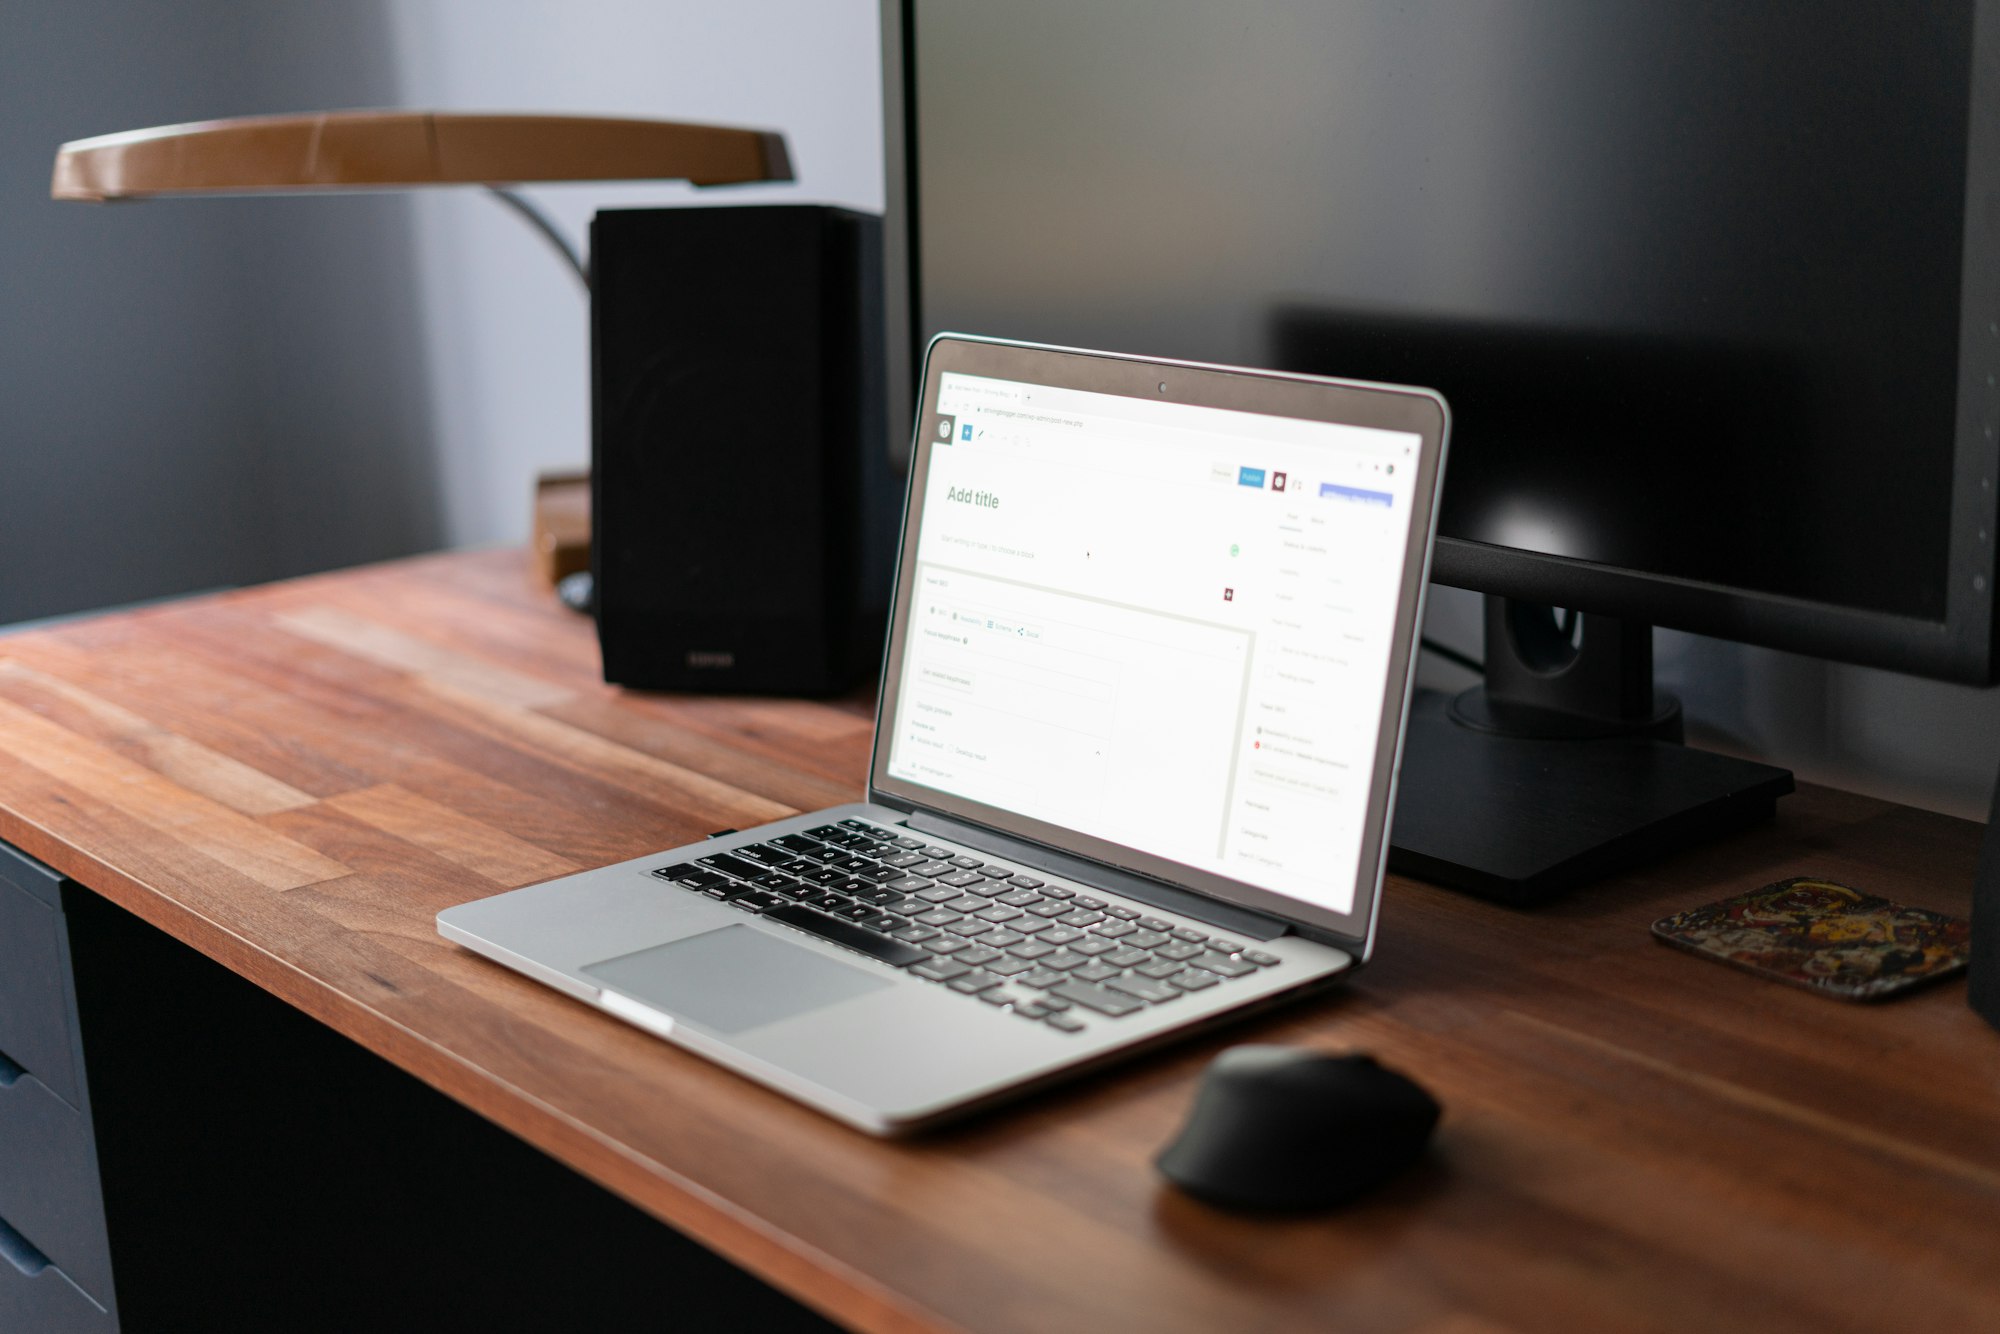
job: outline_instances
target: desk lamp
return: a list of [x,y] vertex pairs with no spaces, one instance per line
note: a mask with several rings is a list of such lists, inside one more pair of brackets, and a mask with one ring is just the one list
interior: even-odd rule
[[141,129],[68,142],[56,152],[51,193],[55,200],[102,202],[181,194],[228,194],[481,185],[527,220],[561,253],[588,288],[589,276],[585,260],[542,213],[508,186],[526,182],[684,180],[698,187],[793,179],[785,138],[774,132],[654,120],[558,115],[361,110],[237,118]]
[[509,186],[523,182],[684,180],[698,187],[794,179],[785,138],[776,132],[653,120],[562,115],[362,110],[227,119],[134,130],[65,143],[56,154],[51,192],[55,200],[102,202],[179,195],[398,189],[454,185],[480,185],[529,223],[560,255],[589,292],[592,278],[585,258],[543,212]]

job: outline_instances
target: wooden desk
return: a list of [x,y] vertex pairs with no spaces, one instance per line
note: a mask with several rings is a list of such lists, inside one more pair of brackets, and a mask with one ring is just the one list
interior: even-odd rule
[[[1836,1004],[1704,963],[1652,943],[1645,926],[1661,914],[1799,872],[1823,874],[1920,905],[1965,912],[1978,832],[1971,824],[1818,788],[1785,801],[1773,826],[1527,914],[1399,881],[1390,886],[1378,959],[1343,994],[1277,1013],[911,1144],[875,1142],[439,940],[433,914],[463,900],[859,794],[869,745],[870,704],[631,696],[599,683],[590,629],[530,586],[526,554],[504,551],[429,557],[0,638],[0,835],[841,1323],[872,1330],[1605,1329],[1992,1329],[2000,1308],[2000,1037],[1967,1011],[1959,982],[1877,1008]],[[1244,1039],[1368,1049],[1432,1087],[1447,1109],[1431,1164],[1347,1213],[1301,1220],[1245,1220],[1209,1210],[1164,1188],[1148,1161],[1178,1125],[1204,1062]]]

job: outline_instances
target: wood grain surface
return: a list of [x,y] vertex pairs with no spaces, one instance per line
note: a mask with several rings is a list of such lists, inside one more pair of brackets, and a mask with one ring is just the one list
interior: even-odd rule
[[[1842,1005],[1659,947],[1645,929],[1658,916],[1794,874],[1820,874],[1921,906],[1965,912],[1978,827],[1822,788],[1785,800],[1775,824],[1528,913],[1485,905],[1415,883],[1391,882],[1376,961],[1342,992],[1179,1046],[912,1143],[878,1143],[439,940],[432,917],[457,902],[861,794],[872,718],[867,697],[831,703],[638,695],[602,685],[590,628],[537,589],[525,551],[429,557],[0,637],[0,834],[835,1319],[870,1330],[1963,1330],[2000,1328],[2000,1038],[1967,1010],[1960,981],[1881,1006]],[[1432,1156],[1419,1170],[1347,1212],[1305,1219],[1243,1219],[1206,1208],[1166,1188],[1149,1163],[1180,1122],[1206,1059],[1241,1039],[1367,1050],[1430,1086],[1447,1108]]]

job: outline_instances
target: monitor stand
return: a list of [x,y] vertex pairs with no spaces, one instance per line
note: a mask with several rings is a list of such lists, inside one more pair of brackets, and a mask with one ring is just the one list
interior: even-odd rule
[[1660,857],[1771,817],[1777,799],[1795,789],[1790,771],[1684,746],[1679,702],[1653,688],[1651,626],[1490,596],[1486,598],[1486,683],[1454,698],[1421,690],[1411,706],[1392,835],[1390,870],[1515,905],[1540,902],[1616,870]]

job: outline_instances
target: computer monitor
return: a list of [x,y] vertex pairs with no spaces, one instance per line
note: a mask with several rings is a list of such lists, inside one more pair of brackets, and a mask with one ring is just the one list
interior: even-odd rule
[[1082,6],[1064,0],[889,0],[884,9],[894,367],[940,329],[1433,386],[1451,401],[1455,431],[1433,577],[1488,595],[1486,687],[1415,715],[1395,831],[1401,866],[1501,897],[1534,897],[1768,812],[1790,775],[1679,747],[1679,707],[1652,689],[1650,627],[1659,625],[1953,681],[1994,681],[1993,540],[2000,361],[2000,0],[1712,5],[1553,0],[1470,7],[1452,0],[1171,0]]

